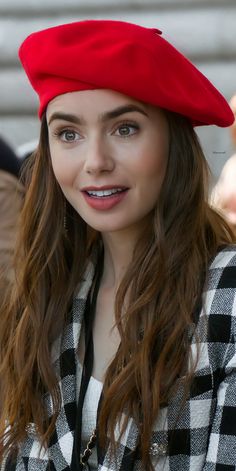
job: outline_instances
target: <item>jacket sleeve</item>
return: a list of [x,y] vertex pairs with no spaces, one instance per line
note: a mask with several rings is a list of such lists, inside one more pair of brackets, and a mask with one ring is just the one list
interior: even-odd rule
[[206,459],[203,471],[235,471],[236,467],[236,346],[235,342],[236,338],[236,295],[234,294],[233,310],[231,320],[231,340],[228,344],[225,357],[224,368],[224,374],[223,379],[219,385],[217,393],[217,401],[212,425]]

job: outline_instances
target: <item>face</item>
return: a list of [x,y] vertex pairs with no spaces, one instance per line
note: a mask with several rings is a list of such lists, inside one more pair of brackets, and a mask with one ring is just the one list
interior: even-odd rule
[[235,186],[236,178],[236,155],[233,155],[226,163],[223,168],[218,184],[216,186],[216,204],[222,211],[228,222],[236,232],[236,184]]
[[227,220],[228,220],[229,224],[236,230],[236,195],[232,195],[232,197],[228,199],[224,202],[223,210]]
[[143,228],[143,223],[156,205],[164,177],[167,162],[168,150],[168,128],[166,120],[161,110],[134,100],[124,95],[108,90],[94,90],[68,93],[57,97],[49,103],[47,110],[47,120],[49,132],[49,143],[53,169],[57,180],[66,198],[88,225],[102,233]]
[[235,118],[235,120],[233,124],[230,128],[232,140],[235,146],[236,146],[236,95],[234,95],[231,99],[229,103],[232,110],[234,114]]

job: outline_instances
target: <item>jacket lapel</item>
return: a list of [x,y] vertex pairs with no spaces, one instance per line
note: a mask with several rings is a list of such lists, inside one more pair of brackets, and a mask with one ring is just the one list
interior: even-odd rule
[[[81,372],[76,368],[77,360],[77,353],[82,323],[85,309],[86,301],[92,282],[94,274],[94,268],[92,263],[89,263],[83,279],[79,287],[78,293],[75,297],[73,301],[72,311],[70,317],[61,337],[55,343],[53,347],[53,363],[60,379],[61,401],[62,401],[61,408],[56,424],[56,428],[50,444],[48,452],[50,461],[54,463],[56,470],[69,470],[72,456],[74,434],[77,408],[76,399],[76,384],[80,384],[81,378],[76,378],[76,374],[81,376]],[[51,402],[49,397],[49,404]]]

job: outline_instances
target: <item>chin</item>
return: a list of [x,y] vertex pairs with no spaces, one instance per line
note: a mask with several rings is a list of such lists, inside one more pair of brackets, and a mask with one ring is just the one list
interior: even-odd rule
[[91,222],[86,221],[89,226],[93,229],[101,233],[104,233],[119,232],[127,229],[130,226],[123,225],[111,224],[107,225],[99,224],[91,224]]
[[99,221],[92,220],[92,218],[88,220],[88,218],[83,218],[88,225],[93,229],[101,233],[105,233],[118,232],[125,231],[130,229],[134,226],[137,226],[137,223],[134,221],[116,221],[118,220],[114,217],[116,216],[111,216],[108,221],[101,221],[101,217]]

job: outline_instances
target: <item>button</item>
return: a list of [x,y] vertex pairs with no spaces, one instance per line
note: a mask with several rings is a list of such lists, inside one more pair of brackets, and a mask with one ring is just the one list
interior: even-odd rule
[[155,443],[153,443],[150,447],[150,449],[149,450],[151,455],[157,456],[165,456],[167,453],[167,446],[163,444]]

